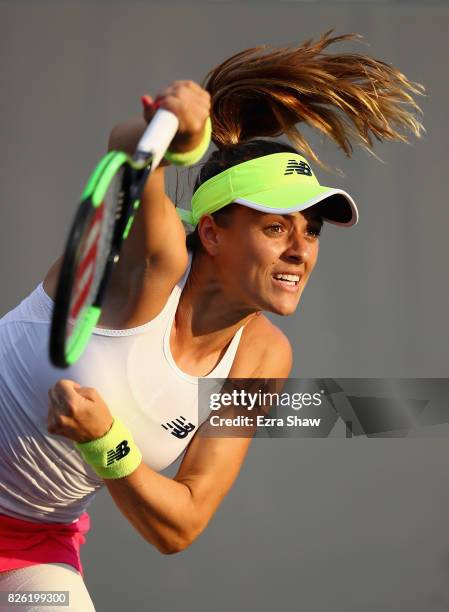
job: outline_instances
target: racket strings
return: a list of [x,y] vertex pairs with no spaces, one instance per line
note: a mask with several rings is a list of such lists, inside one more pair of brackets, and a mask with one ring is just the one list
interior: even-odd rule
[[70,300],[69,317],[69,322],[72,328],[68,338],[68,342],[75,341],[77,336],[77,328],[82,324],[85,313],[95,302],[108,258],[113,239],[116,222],[120,217],[126,196],[122,188],[123,168],[116,174],[108,187],[102,202],[95,211],[86,229],[84,237],[81,242],[77,258],[79,262],[75,274],[75,280]]

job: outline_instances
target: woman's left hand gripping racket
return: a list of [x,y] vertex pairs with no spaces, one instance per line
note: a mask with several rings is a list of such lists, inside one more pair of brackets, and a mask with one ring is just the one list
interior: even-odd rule
[[56,292],[51,326],[49,349],[51,362],[55,367],[66,368],[76,362],[83,352],[100,316],[102,301],[113,264],[118,260],[121,243],[126,239],[133,221],[147,177],[158,165],[178,129],[179,121],[174,114],[164,109],[159,109],[140,140],[133,158],[124,153],[112,151],[103,157],[90,177],[71,228],[65,249]]

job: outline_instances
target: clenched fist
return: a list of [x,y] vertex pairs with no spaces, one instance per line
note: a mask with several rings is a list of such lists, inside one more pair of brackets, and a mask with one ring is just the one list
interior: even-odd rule
[[60,380],[48,391],[49,399],[49,406],[47,427],[50,433],[63,436],[77,442],[87,442],[102,437],[112,427],[113,419],[108,407],[94,388],[82,387],[76,382],[69,380]]
[[185,152],[194,149],[202,141],[205,123],[210,114],[211,102],[210,94],[198,84],[190,80],[175,80],[167,88],[158,93],[155,99],[148,95],[142,96],[142,102],[144,106],[144,117],[146,121],[150,121],[158,108],[163,108],[172,112],[178,117],[179,123],[178,131],[170,145],[170,152]]

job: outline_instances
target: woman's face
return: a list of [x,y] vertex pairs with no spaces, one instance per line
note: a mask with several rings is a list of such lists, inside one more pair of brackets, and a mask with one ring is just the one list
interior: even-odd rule
[[[322,219],[318,212],[318,207],[312,207],[302,212],[297,212],[285,215],[263,213],[244,206],[236,206],[229,227],[221,228],[217,227],[215,262],[218,267],[221,283],[233,302],[241,305],[282,315],[292,314],[296,309],[302,293],[316,262],[319,248],[319,235],[322,225]],[[277,278],[281,274],[290,275],[290,280]]]

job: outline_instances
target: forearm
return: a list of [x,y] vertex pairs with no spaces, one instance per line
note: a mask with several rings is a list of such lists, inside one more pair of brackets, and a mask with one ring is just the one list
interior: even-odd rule
[[[136,149],[139,141],[145,130],[148,126],[147,122],[142,118],[135,118],[119,124],[112,129],[109,137],[108,146],[108,150],[116,150],[125,152],[132,156]],[[196,135],[186,134],[177,134],[174,138],[170,145],[169,150],[180,153],[192,150],[200,144],[203,139],[203,131],[199,131]],[[166,159],[162,158],[159,165],[164,166],[170,165]]]
[[182,483],[159,474],[147,466],[142,462],[136,470],[125,478],[104,480],[106,485],[117,506],[145,540],[156,546],[160,552],[167,554],[177,552],[187,547],[202,530],[200,517],[195,505],[189,488]]
[[[142,118],[135,118],[119,124],[112,129],[109,137],[108,146],[108,150],[122,151],[131,156],[134,154],[140,139],[148,125],[146,121]],[[162,158],[160,162],[159,166],[165,166],[170,165],[168,161]]]

